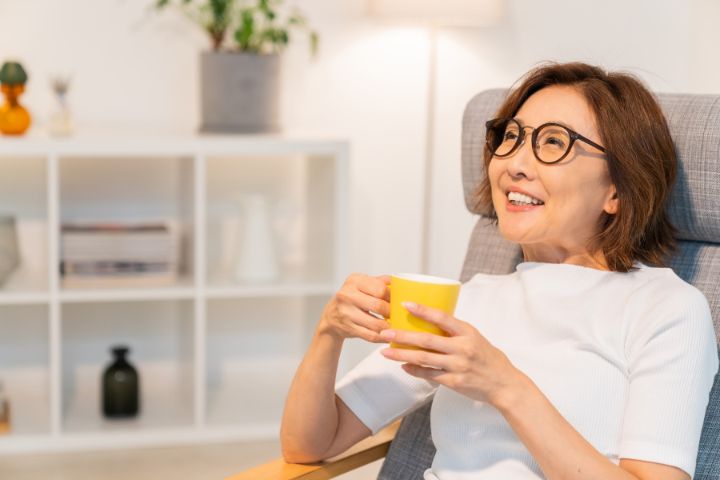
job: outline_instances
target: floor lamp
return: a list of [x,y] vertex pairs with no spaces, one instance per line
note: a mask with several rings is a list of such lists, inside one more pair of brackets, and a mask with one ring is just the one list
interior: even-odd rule
[[492,25],[498,22],[503,13],[503,0],[368,0],[368,11],[371,16],[395,23],[421,25],[427,27],[429,38],[428,82],[427,97],[427,114],[425,128],[424,188],[422,218],[421,273],[429,273],[431,211],[432,187],[432,174],[434,150],[435,110],[437,67],[437,45],[438,29],[445,27],[480,27]]

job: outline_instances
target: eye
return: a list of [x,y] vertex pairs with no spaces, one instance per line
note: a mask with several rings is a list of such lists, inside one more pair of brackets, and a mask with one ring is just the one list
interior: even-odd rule
[[570,141],[569,135],[564,129],[551,125],[542,126],[538,133],[537,144],[538,148],[544,148],[555,151],[563,151],[568,148]]
[[503,140],[507,141],[508,140],[516,140],[518,136],[516,132],[512,131],[506,131],[504,135]]
[[565,148],[566,144],[563,138],[556,136],[549,136],[544,139],[544,144],[555,147],[560,148]]

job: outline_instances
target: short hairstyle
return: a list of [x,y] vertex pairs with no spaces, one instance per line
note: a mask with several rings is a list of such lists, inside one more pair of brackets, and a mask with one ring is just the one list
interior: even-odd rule
[[[573,86],[584,96],[595,116],[602,144],[605,148],[610,178],[617,190],[618,212],[612,215],[603,212],[600,219],[599,232],[587,247],[593,252],[602,251],[611,271],[629,272],[636,261],[655,266],[663,266],[675,249],[675,230],[669,219],[666,206],[675,180],[677,165],[675,149],[666,120],[654,95],[635,77],[626,73],[605,71],[598,67],[578,62],[544,64],[532,70],[519,80],[519,86],[511,90],[496,114],[498,118],[514,117],[527,99],[539,90],[552,85]],[[484,152],[484,177],[476,192],[476,207],[497,221],[497,215],[493,207],[491,189],[487,173],[493,154],[486,145]]]

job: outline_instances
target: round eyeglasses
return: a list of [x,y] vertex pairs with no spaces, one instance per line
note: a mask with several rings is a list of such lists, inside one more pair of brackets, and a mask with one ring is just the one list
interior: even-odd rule
[[507,157],[516,151],[523,143],[525,139],[525,129],[532,128],[531,142],[533,152],[538,161],[547,164],[557,163],[566,157],[577,139],[582,141],[605,153],[605,148],[563,125],[551,122],[543,124],[535,128],[521,125],[515,118],[498,118],[486,122],[486,144],[495,157]]

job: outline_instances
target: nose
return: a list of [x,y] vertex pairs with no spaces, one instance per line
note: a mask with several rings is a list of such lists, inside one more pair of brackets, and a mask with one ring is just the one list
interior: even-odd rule
[[525,129],[533,127],[524,126],[521,144],[514,153],[505,159],[507,163],[507,170],[510,176],[514,178],[519,178],[524,177],[527,179],[534,178],[536,162],[532,146],[531,132],[527,132]]

